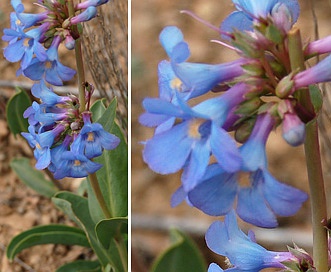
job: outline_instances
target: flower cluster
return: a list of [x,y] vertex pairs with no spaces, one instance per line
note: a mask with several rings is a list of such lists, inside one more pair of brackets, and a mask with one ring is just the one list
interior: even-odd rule
[[84,82],[86,101],[82,111],[81,101],[74,95],[62,96],[55,93],[51,85],[63,85],[63,81],[68,81],[75,75],[76,71],[60,63],[58,53],[59,45],[63,42],[68,49],[72,49],[80,35],[77,24],[91,19],[96,16],[96,6],[106,3],[109,0],[90,0],[74,5],[74,16],[69,14],[69,1],[63,0],[40,0],[35,4],[46,11],[36,14],[24,13],[24,6],[20,0],[11,0],[14,10],[11,14],[11,28],[4,30],[3,40],[7,41],[8,45],[4,50],[4,55],[7,60],[13,62],[20,62],[20,68],[17,73],[36,81],[31,90],[32,94],[41,103],[34,102],[24,113],[24,117],[28,119],[29,124],[28,131],[21,134],[33,149],[36,160],[36,169],[49,169],[57,180],[66,177],[84,177],[99,170],[103,166],[91,160],[96,157],[101,155],[104,149],[110,150],[115,148],[119,143],[119,138],[105,131],[99,123],[92,123],[92,118],[90,110],[90,100],[94,89],[92,85]]
[[4,51],[4,55],[7,60],[11,62],[20,62],[20,69],[17,71],[17,75],[23,75],[33,80],[41,80],[43,77],[49,83],[53,85],[62,85],[64,81],[70,80],[75,74],[74,70],[61,64],[58,57],[58,48],[62,41],[68,49],[73,49],[75,45],[75,41],[80,35],[77,24],[87,21],[95,17],[97,13],[96,6],[106,3],[108,0],[85,1],[74,6],[74,16],[70,16],[68,4],[68,0],[39,0],[35,5],[39,7],[44,11],[34,14],[24,12],[24,6],[20,0],[10,0],[14,10],[10,16],[10,28],[4,30],[4,36],[1,38],[9,44]]
[[[290,216],[295,214],[307,199],[307,193],[276,180],[268,170],[266,151],[266,143],[271,132],[279,126],[282,130],[282,137],[291,146],[301,145],[305,140],[305,124],[315,118],[315,113],[303,105],[297,96],[311,85],[331,80],[331,55],[305,71],[294,70],[291,65],[289,38],[290,33],[295,31],[293,27],[299,16],[299,5],[297,0],[268,0],[264,1],[248,0],[232,0],[237,10],[229,15],[220,26],[219,32],[227,45],[238,53],[239,59],[227,63],[215,64],[193,63],[187,61],[190,55],[189,47],[180,30],[174,26],[165,27],[158,37],[170,60],[161,61],[158,67],[159,83],[159,98],[144,98],[143,105],[146,112],[141,115],[139,120],[142,125],[155,128],[155,135],[144,143],[143,158],[151,169],[161,174],[169,174],[182,170],[181,185],[172,197],[171,203],[173,207],[185,200],[191,205],[212,216],[226,215],[231,218],[226,220],[224,226],[213,225],[207,235],[207,242],[213,250],[228,257],[234,266],[228,271],[255,271],[267,267],[284,267],[279,263],[293,257],[288,253],[271,253],[254,244],[252,240],[236,230],[231,231],[229,225],[234,225],[234,207],[238,216],[245,221],[260,227],[272,228],[278,225],[276,216]],[[305,60],[312,56],[331,52],[329,37],[308,44],[301,48]],[[216,228],[226,229],[228,233],[216,238]],[[208,92],[208,97],[197,104],[191,98],[202,97]],[[253,251],[252,256],[243,257],[249,248]],[[223,271],[212,265],[209,271]],[[237,246],[243,247],[242,257]],[[232,239],[232,235],[240,237]]]

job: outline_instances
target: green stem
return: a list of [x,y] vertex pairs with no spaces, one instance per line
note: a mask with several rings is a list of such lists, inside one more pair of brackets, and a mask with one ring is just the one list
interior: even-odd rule
[[[314,266],[318,272],[328,272],[328,242],[327,231],[323,224],[327,218],[326,200],[325,191],[321,161],[319,141],[317,121],[315,118],[306,125],[306,130],[305,151],[308,176],[310,191],[311,205],[313,236],[313,254]],[[302,49],[301,38],[299,30],[295,28],[289,32],[289,52],[292,71],[305,70],[304,59]],[[310,112],[314,112],[313,106],[311,102],[309,91],[308,89],[298,90],[299,95],[298,96],[299,103],[305,107]]]
[[112,218],[111,212],[108,209],[102,193],[100,187],[95,173],[91,174],[89,174],[89,180],[96,197],[103,212],[106,218]]
[[[78,83],[79,97],[80,106],[79,111],[80,113],[84,111],[85,111],[85,102],[86,104],[85,97],[85,78],[84,65],[82,55],[82,53],[81,38],[79,38],[75,40],[75,55],[77,70]],[[75,15],[75,12],[72,0],[68,0],[68,4],[69,16],[71,17]],[[76,25],[73,25],[72,28],[73,32],[78,33],[80,33],[79,32]]]
[[115,243],[118,250],[119,256],[120,254],[121,262],[122,262],[124,271],[128,271],[128,261],[127,248],[124,241],[122,237],[121,237],[120,241],[116,241],[115,239]]

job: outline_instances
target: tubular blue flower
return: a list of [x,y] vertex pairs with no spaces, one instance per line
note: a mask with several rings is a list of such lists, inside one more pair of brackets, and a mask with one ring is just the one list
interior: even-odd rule
[[[237,198],[237,213],[241,219],[257,226],[270,228],[277,226],[277,222],[276,215],[283,216],[289,216],[295,214],[300,208],[303,202],[307,200],[307,194],[297,189],[277,181],[266,169],[246,173],[249,178],[248,185],[241,185],[243,178],[241,172],[233,173],[227,173],[217,164],[210,164],[207,169],[204,176],[195,187],[187,193],[189,203],[200,210],[209,215],[216,216],[226,215],[234,207],[236,196]],[[172,204],[179,204],[185,197],[178,195],[173,197]]]
[[44,78],[47,82],[53,85],[59,86],[63,85],[63,81],[67,81],[71,79],[74,75],[76,71],[60,63],[58,59],[58,47],[61,41],[61,37],[56,36],[53,41],[52,45],[47,51],[47,60],[41,61],[36,58],[33,59],[28,67],[23,70],[24,75],[30,78],[30,79],[38,81]]
[[20,13],[24,11],[24,6],[21,1],[22,0],[11,0],[11,4],[15,11],[15,12]]
[[69,135],[66,135],[66,136],[61,144],[51,149],[51,162],[48,167],[49,170],[53,173],[57,172],[55,171],[60,171],[59,165],[61,166],[62,157],[61,157],[64,152],[69,150],[69,147],[73,137]]
[[87,112],[82,113],[84,124],[78,136],[72,144],[72,148],[75,149],[74,145],[78,145],[77,149],[82,148],[84,155],[89,159],[96,157],[101,155],[104,149],[111,150],[117,147],[120,141],[120,139],[114,135],[108,132],[103,129],[102,125],[95,123],[91,123],[91,113]]
[[70,151],[64,151],[61,155],[61,161],[57,165],[56,171],[54,173],[54,178],[59,179],[66,177],[80,178],[88,176],[88,174],[94,173],[102,167],[102,165],[94,162],[90,160],[83,154],[81,149],[73,149],[72,147]]
[[331,53],[331,35],[321,39],[310,42],[307,46],[304,52],[305,54],[305,55],[309,56],[317,54]]
[[45,30],[50,24],[45,24],[37,28],[30,30],[25,33],[21,30],[16,31],[8,29],[4,31],[7,38],[11,37],[10,42],[4,51],[4,56],[8,61],[13,62],[21,61],[21,68],[24,69],[31,63],[34,53],[36,58],[44,62],[47,58],[46,52],[44,48],[39,41]]
[[[244,84],[241,83],[236,85],[220,97],[207,100],[197,105],[191,109],[181,100],[178,107],[168,102],[157,99],[153,99],[145,100],[145,108],[151,113],[164,115],[175,116],[183,119],[183,121],[166,131],[157,134],[151,139],[146,142],[143,154],[144,159],[151,169],[162,174],[174,173],[184,167],[183,178],[182,180],[185,191],[188,191],[195,187],[200,178],[203,176],[209,162],[210,153],[214,155],[219,163],[226,171],[233,172],[238,170],[241,164],[241,160],[235,143],[231,137],[222,129],[222,125],[225,121],[229,111],[243,100],[245,95],[250,89]],[[169,160],[170,156],[174,159]]]
[[331,63],[331,54],[317,64],[297,74],[293,77],[294,85],[294,89],[296,90],[310,85],[324,82],[331,81],[331,71],[330,67]]
[[271,131],[276,123],[276,119],[269,114],[270,113],[266,113],[258,116],[252,132],[249,138],[240,148],[240,152],[243,159],[243,164],[242,171],[255,171],[259,169],[263,169],[267,167],[266,149],[265,149],[267,140]]
[[213,65],[207,64],[185,62],[190,55],[188,44],[184,40],[182,32],[176,26],[169,26],[164,28],[160,34],[160,41],[171,60],[171,68],[164,64],[159,69],[159,76],[162,80],[162,87],[169,83],[171,89],[178,90],[186,95],[186,100],[202,95],[210,90],[218,84],[232,79],[244,73],[243,72],[242,65],[247,63],[248,61],[244,59],[238,59],[238,60],[226,63]]
[[34,116],[34,120],[38,121],[40,124],[45,125],[51,125],[58,121],[62,120],[66,118],[68,114],[68,110],[64,108],[52,107],[47,106],[49,105],[43,104],[38,104],[35,100],[32,104],[32,108],[34,112],[33,115]]
[[24,13],[18,13],[17,16],[20,22],[24,27],[25,29],[34,26],[38,23],[48,18],[49,11],[47,11],[40,13],[36,14]]
[[70,19],[71,24],[77,24],[83,22],[88,21],[92,19],[96,16],[97,12],[97,10],[94,6],[90,6],[81,13],[75,16]]
[[91,6],[94,6],[95,7],[106,3],[110,1],[108,0],[88,0],[77,4],[76,7],[76,9],[85,9]]
[[251,31],[253,27],[253,23],[261,18],[265,19],[269,16],[273,15],[273,9],[275,8],[274,16],[278,16],[277,12],[279,9],[279,5],[285,5],[291,15],[291,21],[293,25],[296,22],[298,18],[300,10],[299,5],[297,0],[267,0],[263,1],[249,0],[232,0],[238,10],[230,14],[223,22],[221,26],[221,31],[230,33],[237,29],[240,31]]
[[28,142],[31,147],[34,148],[34,157],[36,158],[37,162],[35,166],[38,170],[45,169],[50,164],[51,160],[50,149],[54,142],[55,138],[63,132],[65,127],[62,125],[58,125],[52,130],[44,132],[42,133],[40,129],[37,134],[33,125],[28,127],[29,133],[23,132],[22,135]]
[[[224,270],[227,271],[251,271],[249,272],[259,271],[265,268],[285,268],[282,262],[295,259],[293,255],[289,252],[281,252],[269,251],[264,248],[255,242],[254,233],[250,232],[248,236],[239,229],[234,211],[231,211],[225,218],[224,222],[218,221],[214,222],[208,229],[205,237],[207,245],[212,251],[220,255],[225,256],[228,258],[232,266],[231,268]],[[216,265],[212,265],[207,272],[212,272],[223,271],[223,270]]]
[[64,96],[60,96],[53,92],[53,91],[52,87],[48,88],[44,80],[43,79],[38,83],[36,83],[32,86],[31,91],[34,97],[39,98],[42,102],[43,103],[49,106],[53,106],[57,104],[62,104],[71,101],[70,97]]

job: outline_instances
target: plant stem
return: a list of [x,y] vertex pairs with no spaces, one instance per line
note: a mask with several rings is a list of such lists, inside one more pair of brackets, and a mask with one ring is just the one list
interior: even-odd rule
[[[327,218],[326,200],[323,176],[322,169],[317,122],[316,118],[315,118],[306,125],[306,130],[305,151],[308,176],[310,191],[311,205],[313,236],[313,254],[314,266],[318,272],[328,272],[328,242],[327,231],[323,224]],[[292,71],[305,70],[304,59],[302,49],[301,38],[299,30],[294,28],[289,34],[289,52]],[[311,101],[309,91],[308,89],[298,90],[299,95],[298,96],[299,103],[303,105],[309,112],[315,112]]]
[[[80,113],[84,111],[85,111],[85,78],[84,65],[82,56],[82,52],[81,39],[79,36],[79,38],[75,40],[75,55],[77,70],[78,81],[79,99],[80,106],[79,111]],[[74,6],[73,7],[73,2],[72,0],[68,0],[68,8],[70,17],[75,15]],[[78,29],[76,25],[73,25],[72,28],[73,32],[78,33]]]
[[108,209],[102,193],[100,187],[95,173],[91,174],[89,174],[89,179],[90,183],[98,201],[101,208],[106,218],[112,218],[111,212]]

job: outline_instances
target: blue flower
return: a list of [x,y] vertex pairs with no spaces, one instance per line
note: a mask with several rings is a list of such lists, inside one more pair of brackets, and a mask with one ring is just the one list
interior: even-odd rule
[[38,81],[44,78],[47,82],[53,85],[59,86],[63,85],[63,81],[67,81],[71,79],[75,75],[76,71],[60,63],[58,59],[58,47],[61,41],[61,37],[56,36],[53,41],[52,45],[50,47],[47,51],[47,59],[44,61],[39,60],[38,58],[34,58],[31,62],[29,66],[23,70],[24,75],[28,77],[33,80]]
[[[236,272],[243,271],[248,271],[252,272],[259,271],[265,268],[286,268],[281,262],[293,260],[294,256],[289,252],[276,252],[267,250],[255,242],[254,232],[250,232],[248,236],[240,230],[237,224],[236,217],[234,211],[231,211],[225,218],[224,222],[218,221],[214,222],[208,229],[205,237],[207,245],[212,251],[220,255],[228,257],[232,267],[224,271],[230,271]],[[215,263],[209,267],[208,272],[214,272],[223,271]]]
[[38,60],[43,61],[47,59],[46,51],[39,41],[44,32],[49,26],[49,24],[45,24],[37,28],[30,30],[25,33],[20,29],[15,30],[11,29],[5,29],[4,31],[5,35],[4,39],[8,40],[9,42],[8,46],[4,50],[4,56],[8,61],[13,62],[21,61],[21,68],[24,69],[30,64],[34,55],[35,55]]
[[160,34],[160,41],[171,61],[170,62],[171,67],[167,64],[162,64],[159,68],[159,79],[162,85],[159,85],[160,88],[169,88],[174,91],[178,91],[182,93],[186,100],[199,96],[207,92],[217,85],[226,81],[231,80],[243,73],[242,65],[248,62],[246,59],[240,59],[231,62],[213,65],[208,64],[184,62],[186,61],[190,55],[188,44],[184,40],[182,32],[176,26],[169,26],[164,28]]
[[117,147],[120,141],[120,139],[114,135],[104,130],[101,124],[97,123],[91,123],[90,113],[86,112],[82,113],[83,117],[84,125],[79,133],[79,134],[72,144],[73,149],[76,144],[78,149],[82,148],[84,155],[89,159],[96,157],[101,155],[104,149],[111,150]]
[[223,22],[221,26],[221,32],[233,32],[236,28],[240,31],[252,30],[253,26],[253,23],[261,18],[265,19],[269,16],[272,16],[274,11],[276,13],[275,15],[276,17],[279,10],[279,5],[285,5],[287,9],[290,14],[292,25],[296,22],[298,18],[300,10],[299,5],[297,0],[266,0],[262,1],[254,0],[232,0],[238,10],[230,14]]
[[145,99],[145,108],[151,113],[178,117],[183,119],[182,123],[177,124],[168,130],[157,134],[151,139],[146,142],[143,154],[144,159],[151,169],[162,174],[174,173],[184,167],[183,178],[183,184],[185,191],[189,191],[194,187],[205,172],[209,161],[210,155],[213,154],[216,158],[221,167],[227,171],[232,172],[239,170],[241,164],[241,160],[235,143],[231,137],[221,128],[226,119],[229,111],[244,99],[244,94],[250,89],[244,84],[237,84],[220,97],[207,100],[190,109],[184,102],[179,99],[179,107],[160,99]]
[[72,100],[67,96],[60,96],[53,92],[53,91],[52,87],[48,88],[43,78],[39,83],[36,83],[32,86],[31,91],[34,97],[38,98],[42,101],[41,102],[49,106],[53,106],[57,104],[62,104]]
[[51,157],[50,150],[54,142],[55,138],[63,132],[65,127],[62,125],[58,125],[52,130],[43,132],[40,128],[37,134],[33,126],[28,126],[29,133],[23,132],[22,135],[28,142],[31,147],[34,148],[34,157],[36,158],[37,162],[35,166],[38,170],[45,169],[49,165],[51,161]]
[[91,6],[94,6],[95,7],[106,3],[110,0],[88,0],[77,4],[76,7],[78,9],[85,9]]
[[54,178],[59,179],[63,179],[61,178],[68,177],[79,178],[88,176],[88,174],[94,173],[102,167],[102,164],[96,163],[90,160],[83,154],[81,149],[73,149],[72,147],[70,151],[63,151],[60,155],[61,160],[58,163],[56,169],[54,173]]
[[[224,215],[228,213],[232,208],[237,196],[237,213],[245,221],[258,226],[271,228],[277,226],[277,222],[276,215],[283,216],[290,216],[296,213],[300,208],[303,202],[307,200],[307,194],[297,189],[276,180],[267,170],[267,161],[265,151],[265,143],[274,124],[272,117],[268,114],[262,114],[258,119],[250,137],[247,141],[240,149],[240,153],[242,157],[242,162],[240,170],[236,173],[226,173],[218,164],[213,164],[208,167],[205,175],[194,189],[188,192],[188,199],[191,204],[207,214],[215,216]],[[241,186],[242,178],[240,178],[241,173],[246,173],[250,181]],[[174,197],[172,203],[179,203],[181,199]]]
[[92,19],[96,16],[97,12],[97,10],[94,6],[90,6],[81,13],[71,18],[70,21],[73,24],[77,24],[83,22],[88,21]]

